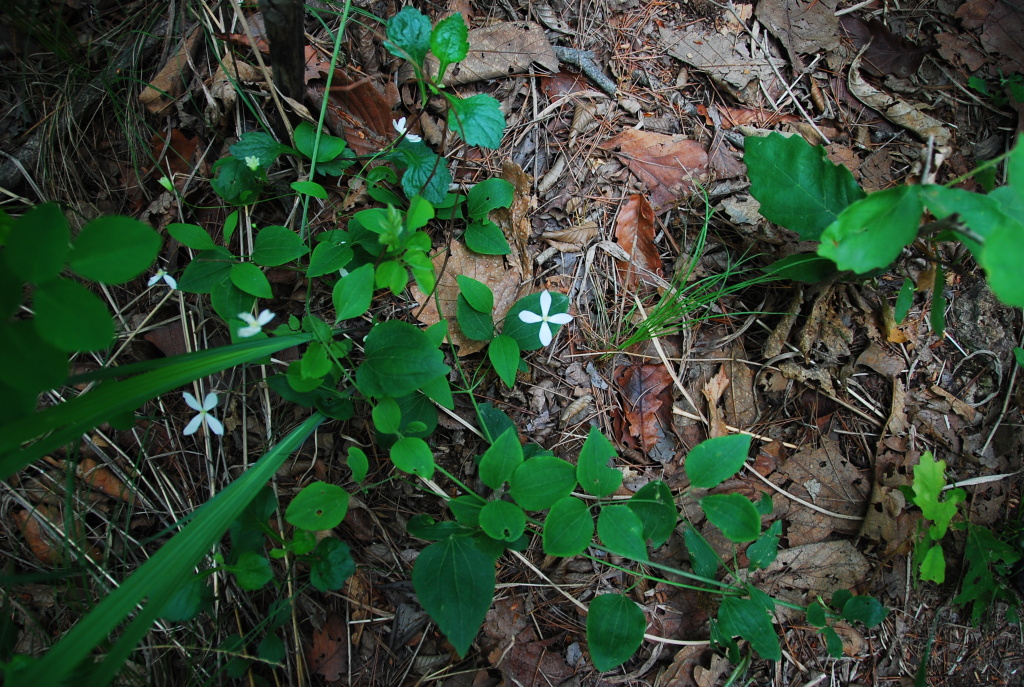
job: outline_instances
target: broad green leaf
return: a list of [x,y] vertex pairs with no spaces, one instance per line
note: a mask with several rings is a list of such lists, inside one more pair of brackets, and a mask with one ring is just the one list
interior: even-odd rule
[[823,628],[827,623],[826,608],[816,600],[807,606],[806,613],[806,617],[809,624],[817,628]]
[[223,231],[224,243],[229,244],[234,233],[238,227],[239,219],[239,210],[235,210],[227,215],[224,222]]
[[420,290],[426,293],[432,293],[436,282],[433,264],[429,256],[420,251],[414,250],[407,250],[403,257],[406,264],[411,270],[415,281]]
[[56,203],[46,203],[34,207],[13,223],[7,239],[4,253],[8,267],[21,281],[38,284],[59,276],[70,251],[70,229],[62,211]]
[[874,193],[852,204],[830,225],[821,234],[818,254],[834,261],[840,270],[851,270],[859,274],[886,267],[897,258],[905,246],[911,243],[917,236],[923,210],[919,185],[903,185]]
[[929,450],[920,456],[919,463],[913,467],[914,477],[912,487],[914,495],[912,500],[921,510],[924,517],[934,522],[937,529],[936,539],[943,538],[952,519],[956,514],[957,504],[964,500],[965,494],[961,488],[952,490],[942,499],[942,495],[946,484],[945,472],[946,462],[942,460],[936,461]]
[[326,200],[328,196],[326,189],[319,183],[311,181],[295,181],[290,184],[290,188],[300,194],[308,195],[315,198]]
[[517,432],[514,428],[506,431],[495,440],[482,456],[479,463],[479,476],[482,482],[492,489],[497,490],[511,477],[523,462],[523,453]]
[[374,268],[372,264],[368,263],[352,271],[337,282],[332,290],[332,299],[336,313],[335,323],[363,315],[371,306],[374,283]]
[[378,431],[384,434],[396,434],[399,430],[401,426],[402,415],[401,410],[398,404],[393,398],[387,397],[377,399],[372,411],[372,417],[374,425]]
[[235,577],[238,584],[243,590],[257,590],[262,588],[273,579],[274,575],[270,562],[265,556],[253,551],[244,551],[238,557],[235,563],[227,567]]
[[687,523],[684,530],[684,543],[688,551],[691,565],[695,574],[708,579],[714,580],[721,562],[718,555],[700,532]]
[[300,364],[300,374],[303,379],[308,380],[320,380],[331,372],[332,362],[329,357],[327,347],[322,343],[318,341],[314,341],[308,346],[301,359]]
[[262,639],[257,647],[257,656],[264,661],[271,663],[283,663],[287,654],[287,650],[282,639],[274,632],[270,632]]
[[814,283],[821,282],[837,273],[835,262],[811,253],[799,253],[780,259],[765,269],[766,273],[771,275],[778,279],[789,279],[793,281],[808,283]]
[[349,246],[324,241],[320,243],[314,248],[306,274],[309,278],[321,276],[331,273],[335,273],[349,264],[354,256],[353,250]]
[[650,540],[653,548],[657,548],[666,543],[674,530],[678,518],[673,495],[667,484],[659,479],[645,485],[635,493],[626,503],[642,522],[642,532],[645,540]]
[[504,335],[499,335],[490,341],[488,348],[488,357],[498,375],[510,389],[514,386],[520,358],[519,346],[514,338]]
[[34,398],[39,392],[58,387],[67,379],[69,366],[67,353],[47,343],[41,338],[33,321],[29,320],[18,320],[0,326],[0,379],[15,389],[28,393]]
[[432,31],[430,39],[430,50],[439,61],[438,74],[434,77],[438,82],[442,81],[448,65],[459,62],[465,58],[469,48],[468,35],[468,29],[460,13],[454,13],[437,24]]
[[601,497],[608,496],[614,493],[622,483],[622,474],[620,470],[608,466],[609,460],[615,458],[617,454],[615,447],[597,428],[592,426],[582,448],[577,465],[577,479],[584,491],[591,495]]
[[129,281],[150,268],[158,253],[162,243],[160,236],[149,226],[133,218],[120,216],[106,216],[95,219],[84,226],[75,240],[70,257],[70,267],[80,276],[99,283],[120,284]]
[[720,632],[729,637],[737,635],[748,641],[761,658],[777,661],[781,659],[781,652],[777,636],[770,616],[763,606],[750,599],[728,596],[723,598],[718,614]]
[[505,127],[505,119],[497,100],[490,95],[480,94],[465,98],[448,97],[449,108],[448,119],[450,129],[469,145],[473,145],[496,150],[500,146]]
[[1013,218],[995,230],[986,241],[979,261],[985,269],[989,285],[995,295],[1005,304],[1016,307],[1024,307],[1024,262],[1021,258],[1020,248],[1024,239],[1024,224],[1017,218]]
[[830,656],[837,659],[843,657],[843,643],[837,632],[831,627],[827,627],[822,630],[822,634],[825,638],[826,642],[826,650]]
[[736,434],[709,439],[695,446],[686,457],[684,468],[692,488],[703,489],[714,488],[741,470],[749,454],[751,436],[743,434]]
[[996,537],[987,527],[968,524],[967,531],[967,540],[964,558],[968,564],[968,569],[963,579],[960,594],[952,601],[956,604],[967,604],[971,606],[971,624],[977,624],[988,609],[992,607],[994,602],[1000,600],[1015,603],[1014,595],[1000,578],[1017,568],[1013,565],[1020,560],[1021,554],[1018,548]]
[[[405,223],[406,232],[414,232],[426,226],[430,220],[434,218],[435,214],[435,207],[428,201],[421,196],[415,195],[409,201],[409,207],[406,212]],[[425,248],[429,251],[429,245]]]
[[602,507],[598,518],[597,531],[602,542],[610,551],[637,561],[646,561],[648,558],[646,542],[643,536],[643,526],[638,516],[626,505],[610,505]]
[[468,494],[448,500],[447,505],[460,524],[473,528],[479,527],[479,516],[482,508],[488,503],[474,494]]
[[260,230],[255,239],[252,257],[253,262],[265,266],[277,266],[285,264],[306,254],[310,251],[297,233],[284,226],[268,226]]
[[493,601],[495,582],[494,564],[489,556],[480,549],[472,538],[452,536],[432,544],[421,552],[414,563],[412,578],[418,600],[461,656],[465,656]]
[[511,253],[511,249],[501,229],[491,221],[475,221],[469,224],[463,238],[467,247],[477,253],[487,255],[506,255]]
[[110,346],[114,337],[114,323],[103,301],[84,286],[72,280],[57,278],[38,285],[33,294],[36,331],[43,340],[62,351],[100,351]]
[[215,311],[231,326],[233,340],[238,329],[244,324],[238,317],[239,313],[247,313],[251,312],[256,301],[256,297],[237,287],[229,277],[215,284],[211,291],[211,304]]
[[749,560],[749,567],[751,571],[758,569],[764,569],[773,563],[777,555],[779,546],[779,540],[782,530],[782,522],[777,520],[752,544],[747,549],[746,554]]
[[[505,317],[502,333],[515,339],[521,351],[529,351],[541,348],[539,337],[540,324],[528,324],[519,319],[519,312],[526,310],[540,315],[540,293],[533,293],[519,299],[510,309]],[[569,298],[560,292],[550,292],[551,300],[549,315],[568,312]],[[552,333],[556,334],[562,325],[551,325]]]
[[268,299],[273,297],[272,289],[268,280],[260,268],[255,263],[234,263],[230,270],[230,280],[235,286],[244,292],[260,298]]
[[191,619],[208,608],[214,597],[208,581],[208,577],[204,575],[195,575],[192,579],[171,596],[168,602],[161,611],[159,617],[168,622],[183,622]]
[[903,323],[911,308],[913,303],[914,289],[914,285],[911,279],[908,278],[904,280],[897,298],[893,314],[894,321],[898,324]]
[[494,311],[494,298],[493,293],[487,285],[473,278],[463,275],[458,275],[456,278],[461,293],[472,308],[482,313],[486,313],[489,315]]
[[392,461],[400,470],[429,479],[434,475],[434,460],[428,444],[423,439],[412,437],[405,437],[397,441],[391,448],[390,457]]
[[492,442],[506,431],[510,429],[514,429],[516,426],[506,413],[495,407],[489,403],[480,403],[477,407],[480,426],[486,437],[487,441]]
[[429,19],[423,14],[412,6],[406,6],[387,22],[385,47],[395,56],[409,60],[421,71],[425,57],[431,46],[431,27]]
[[922,186],[920,192],[921,198],[927,208],[939,221],[954,215],[980,239],[981,243],[974,237],[961,232],[956,232],[956,236],[968,247],[975,256],[980,258],[983,244],[1002,225],[1013,220],[994,196],[975,193],[959,188],[948,188],[936,185]]
[[920,579],[928,581],[932,581],[940,584],[945,581],[946,563],[941,543],[936,542],[929,548],[920,565]]
[[704,496],[700,502],[701,507],[710,522],[721,530],[724,535],[733,542],[741,543],[756,540],[760,534],[760,517],[754,505],[744,496],[740,494],[719,494]]
[[594,522],[586,503],[575,497],[567,496],[558,500],[550,507],[544,523],[542,541],[545,554],[551,556],[570,557],[578,555],[591,545],[595,529]]
[[[326,134],[320,134],[316,158],[318,164],[332,161],[343,154],[347,145],[345,139]],[[312,160],[314,146],[316,145],[317,131],[309,122],[303,121],[295,129],[294,135],[297,149],[306,157]]]
[[549,508],[557,501],[569,495],[577,485],[576,468],[566,461],[550,455],[540,455],[527,460],[517,468],[509,482],[509,494],[524,510],[531,511],[543,510]]
[[803,240],[818,240],[825,228],[832,224],[846,207],[865,196],[848,169],[828,160],[826,150],[821,146],[812,146],[797,134],[788,138],[774,132],[766,137],[746,137],[745,142],[744,162],[751,180],[750,193],[760,204],[760,213],[768,220],[798,233]]
[[372,397],[401,397],[412,393],[428,382],[448,373],[450,369],[444,364],[443,354],[432,345],[428,336],[421,330],[407,323],[396,320],[389,320],[373,326],[365,340],[365,358],[358,368],[356,375],[357,386],[362,393]]
[[462,332],[467,338],[477,341],[490,341],[494,335],[493,321],[490,312],[481,312],[473,308],[461,293],[457,297],[457,321]]
[[248,158],[253,157],[257,159],[260,166],[266,169],[274,163],[279,155],[298,152],[291,148],[278,142],[266,132],[259,131],[245,132],[240,136],[238,141],[230,147],[229,152],[235,157],[244,161]]
[[398,166],[406,168],[401,180],[403,192],[410,198],[420,195],[430,203],[443,202],[452,180],[446,161],[435,153],[422,142],[412,142],[402,139],[392,152],[384,157],[395,162]]
[[450,410],[454,410],[455,405],[451,387],[446,376],[440,376],[423,383],[420,388],[424,395],[441,406]]
[[228,250],[222,247],[218,247],[199,253],[185,269],[178,279],[178,289],[188,293],[210,294],[217,284],[229,279],[231,266],[236,262]]
[[196,225],[181,223],[171,223],[166,226],[168,234],[184,246],[197,250],[211,250],[216,248],[217,246],[210,234],[204,229]]
[[495,500],[487,502],[479,513],[479,525],[487,535],[493,539],[512,542],[517,540],[524,533],[526,520],[524,511],[518,506],[507,501]]
[[437,522],[431,517],[421,513],[410,518],[407,524],[407,531],[410,536],[429,541],[437,541],[452,536],[463,536],[471,534],[474,530],[454,521],[447,521]]
[[352,480],[358,482],[362,482],[366,477],[369,468],[368,459],[364,451],[357,447],[349,447],[347,455],[346,462],[352,473]]
[[334,529],[342,522],[347,512],[349,498],[349,494],[339,486],[323,482],[315,482],[308,485],[294,497],[285,512],[285,520],[295,527],[310,531],[322,531]]
[[504,179],[494,177],[476,184],[469,192],[467,202],[467,211],[471,219],[482,220],[487,220],[489,212],[495,209],[510,207],[514,197],[514,185]]
[[587,615],[587,641],[594,667],[601,672],[609,671],[625,662],[632,656],[642,643],[647,623],[643,610],[632,600],[622,594],[611,593],[598,595],[590,603]]
[[395,296],[399,295],[406,286],[409,279],[408,273],[403,265],[395,260],[389,260],[378,264],[375,270],[375,284],[377,288],[388,288]]
[[852,622],[861,622],[866,628],[872,628],[880,624],[888,616],[888,610],[874,597],[866,595],[859,595],[853,597],[846,602],[842,608],[842,615],[845,620]]
[[211,169],[216,175],[209,181],[214,192],[228,203],[234,205],[247,205],[254,202],[258,196],[263,184],[261,177],[263,171],[256,172],[249,168],[244,161],[230,155],[215,162]]
[[312,554],[310,562],[310,581],[314,587],[323,592],[342,589],[344,582],[356,572],[356,566],[347,544],[332,537],[327,537],[318,543]]

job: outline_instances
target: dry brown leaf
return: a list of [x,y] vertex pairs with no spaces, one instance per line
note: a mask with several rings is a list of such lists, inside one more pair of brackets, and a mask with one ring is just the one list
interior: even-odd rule
[[263,72],[258,68],[241,61],[231,54],[227,54],[220,62],[218,68],[211,81],[210,91],[213,101],[207,104],[205,114],[208,122],[218,124],[222,123],[237,101],[236,83],[250,84],[264,81]]
[[[489,26],[471,30],[468,35],[470,50],[465,59],[447,69],[442,82],[446,85],[457,85],[490,79],[505,78],[514,75],[532,73],[534,63],[548,72],[556,72],[560,64],[541,26],[532,22],[500,22]],[[428,56],[424,67],[436,77],[438,64],[434,56]],[[406,67],[399,74],[403,80],[412,78],[412,67]]]
[[344,619],[337,615],[332,614],[327,617],[326,621],[321,629],[312,631],[312,644],[307,648],[306,657],[313,672],[319,674],[328,682],[334,682],[341,679],[347,673],[349,660],[346,627]]
[[597,236],[599,228],[596,222],[589,221],[582,224],[563,229],[545,232],[539,237],[564,252],[579,252]]
[[53,540],[47,528],[37,519],[41,517],[56,525],[60,523],[60,514],[56,507],[40,504],[31,512],[27,510],[19,510],[12,513],[13,518],[33,554],[45,564],[56,567],[63,563],[62,548]]
[[838,0],[819,0],[810,4],[799,0],[777,0],[773,2],[761,2],[757,4],[756,13],[757,19],[773,34],[780,40],[790,54],[802,53],[806,54],[832,51],[839,47],[838,20],[834,13]]
[[754,388],[754,371],[747,365],[739,361],[736,357],[742,357],[743,350],[741,346],[735,346],[733,360],[724,364],[723,368],[731,382],[727,388],[724,397],[724,408],[733,426],[742,429],[749,429],[757,421],[758,413],[757,403]]
[[134,493],[108,468],[100,464],[96,460],[86,457],[81,460],[76,467],[76,475],[90,487],[110,497],[129,503],[133,503],[135,499]]
[[934,35],[938,45],[938,51],[941,56],[953,65],[965,68],[971,72],[976,72],[988,62],[990,58],[977,48],[975,42],[968,37],[958,33],[942,33]]
[[663,278],[662,262],[658,249],[654,243],[655,235],[655,216],[653,208],[644,196],[637,194],[629,197],[618,213],[615,231],[616,243],[631,257],[628,262],[617,261],[619,276],[623,289],[630,291],[635,288],[638,278],[648,284],[656,283],[650,279],[650,273]]
[[622,397],[622,408],[613,415],[614,430],[619,443],[651,453],[657,450],[661,453],[672,448],[664,446],[669,440],[671,428],[672,380],[663,364],[621,366],[615,373],[614,382]]
[[866,366],[887,377],[894,377],[902,372],[906,368],[903,359],[888,352],[876,342],[872,342],[858,357],[855,364]]
[[1024,11],[1018,3],[1006,2],[999,0],[969,0],[956,11],[955,16],[960,19],[965,28],[972,29],[984,26],[981,41],[983,48],[997,59],[997,68],[1008,74],[1013,72],[1024,73]]
[[[369,79],[352,80],[342,69],[336,69],[332,81],[332,87],[325,118],[328,129],[335,135],[345,138],[353,152],[358,155],[368,155],[379,151],[398,135],[392,124],[395,116],[391,111],[398,100],[398,94],[394,85],[390,83],[382,94]],[[325,82],[317,81],[307,86],[307,94],[315,109],[322,107]]]
[[892,123],[907,129],[926,142],[933,136],[937,146],[944,147],[949,143],[952,136],[950,130],[940,121],[926,114],[910,103],[896,98],[873,87],[860,76],[859,69],[861,58],[854,58],[849,70],[848,81],[849,91],[864,104],[876,110]]
[[920,67],[926,54],[931,51],[931,46],[923,47],[893,34],[880,20],[872,19],[867,22],[851,15],[844,15],[839,21],[839,34],[851,41],[854,54],[867,46],[861,58],[865,71],[875,76],[894,75],[901,78],[906,78],[916,73]]
[[513,185],[513,199],[509,208],[498,208],[491,212],[491,218],[502,230],[514,252],[506,258],[512,269],[520,271],[523,283],[532,279],[532,261],[529,254],[528,245],[532,231],[531,214],[536,208],[536,199],[532,194],[532,177],[523,171],[521,167],[510,160],[506,159],[502,161],[502,171],[501,178]]
[[514,598],[497,600],[488,612],[483,625],[484,638],[483,644],[491,664],[500,669],[508,682],[525,687],[546,687],[553,684],[560,684],[571,676],[574,672],[559,652],[548,650],[549,646],[560,638],[554,637],[548,640],[538,640],[527,614],[523,612],[523,601]]
[[139,95],[139,100],[151,114],[160,114],[182,94],[189,75],[189,59],[195,49],[200,33],[197,25],[179,45],[177,51],[170,58],[160,71]]
[[656,213],[666,211],[692,191],[694,187],[694,182],[708,171],[708,155],[699,143],[678,135],[671,136],[633,129],[629,129],[601,143],[600,148],[616,153],[637,177],[644,181],[650,193],[650,201]]
[[729,432],[718,404],[723,394],[730,384],[724,365],[721,365],[717,374],[709,379],[701,390],[708,403],[709,425],[709,438],[725,437]]

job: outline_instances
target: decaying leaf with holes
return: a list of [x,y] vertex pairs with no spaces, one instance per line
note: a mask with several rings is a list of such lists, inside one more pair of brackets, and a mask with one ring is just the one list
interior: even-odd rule
[[667,462],[673,457],[676,443],[672,431],[672,379],[663,365],[659,364],[622,366],[615,372],[614,382],[621,395],[621,410],[617,409],[613,415],[613,425],[616,438],[621,445],[631,448],[639,448],[660,462]]

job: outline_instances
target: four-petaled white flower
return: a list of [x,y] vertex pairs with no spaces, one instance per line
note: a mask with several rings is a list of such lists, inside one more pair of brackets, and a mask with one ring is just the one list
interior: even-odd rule
[[194,434],[202,424],[205,424],[211,432],[217,435],[223,435],[224,428],[221,422],[209,413],[218,403],[218,396],[214,393],[208,393],[201,405],[193,395],[185,391],[183,394],[186,404],[191,408],[199,412],[188,424],[183,431],[183,435],[188,436]]
[[265,309],[255,317],[249,313],[239,313],[238,318],[248,325],[239,329],[237,333],[239,337],[246,338],[253,336],[261,332],[263,326],[273,320],[275,316],[271,311]]
[[245,156],[245,162],[247,166],[251,171],[255,171],[259,168],[260,164],[260,159],[256,156]]
[[406,118],[403,117],[398,120],[393,120],[393,125],[396,131],[401,135],[405,135],[406,140],[413,143],[419,142],[423,139],[419,136],[411,133],[407,131],[406,122]]
[[151,287],[153,286],[162,280],[172,289],[177,289],[177,281],[163,269],[159,269],[148,281],[147,285]]
[[522,310],[519,314],[520,320],[528,324],[541,323],[539,334],[540,341],[543,347],[549,345],[553,338],[550,324],[561,325],[567,324],[573,320],[572,316],[567,313],[549,315],[552,300],[549,292],[545,290],[540,295],[540,314]]

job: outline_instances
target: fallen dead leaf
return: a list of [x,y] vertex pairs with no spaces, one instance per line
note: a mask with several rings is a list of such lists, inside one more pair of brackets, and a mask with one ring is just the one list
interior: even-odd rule
[[110,497],[129,503],[133,503],[135,499],[134,494],[109,468],[100,464],[95,460],[87,457],[81,460],[76,467],[76,475],[88,486]]
[[522,612],[524,603],[516,598],[497,600],[488,612],[483,625],[485,651],[491,664],[498,668],[509,683],[529,687],[546,687],[553,684],[557,685],[569,678],[574,672],[561,655],[547,648],[559,637],[546,640],[538,640],[528,616]]
[[511,269],[518,270],[524,283],[532,279],[532,262],[529,252],[528,245],[532,232],[531,216],[537,205],[536,199],[532,192],[532,177],[522,170],[520,166],[507,159],[502,162],[501,178],[513,185],[513,199],[509,208],[496,208],[491,214],[491,218],[502,230],[509,242],[514,253],[506,257]]
[[671,447],[663,445],[672,443],[669,439],[671,431],[672,380],[663,364],[621,366],[615,373],[614,382],[622,397],[622,409],[613,416],[614,431],[620,443],[631,448],[639,448],[648,453],[657,451],[663,458],[666,452],[671,455]]
[[599,234],[599,228],[596,222],[589,221],[565,229],[546,231],[539,237],[559,250],[565,252],[580,252]]
[[184,91],[184,87],[188,80],[190,57],[193,53],[200,35],[199,28],[197,25],[179,45],[175,53],[171,56],[157,75],[145,87],[139,96],[139,100],[151,114],[159,114],[172,104]]
[[730,384],[724,364],[715,375],[709,379],[702,389],[703,394],[708,403],[709,427],[709,438],[715,438],[726,436],[729,432],[720,407],[719,402],[723,394]]
[[822,0],[809,4],[799,0],[778,0],[774,2],[761,2],[757,4],[756,13],[757,19],[773,34],[780,40],[790,54],[801,53],[805,54],[832,51],[839,47],[838,20],[835,14],[837,0]]
[[852,53],[855,54],[867,46],[861,58],[863,69],[874,76],[894,75],[900,78],[906,78],[916,73],[920,67],[926,55],[932,48],[928,46],[922,47],[894,34],[880,20],[872,19],[866,22],[851,15],[845,15],[839,19],[839,34],[849,40],[852,45]]
[[997,59],[996,67],[1006,73],[1024,73],[1024,11],[1019,4],[997,0],[969,0],[956,10],[955,15],[965,28],[972,29],[983,27],[981,42],[984,49]]
[[[468,35],[470,50],[465,59],[447,69],[442,82],[446,85],[457,85],[490,79],[507,78],[514,75],[533,73],[535,63],[549,73],[558,72],[559,62],[542,26],[532,22],[500,22],[486,27],[471,30]],[[438,61],[431,55],[426,59],[425,68],[436,77]],[[413,74],[411,67],[405,67],[400,73],[400,80],[412,79]]]
[[306,657],[313,672],[320,675],[328,682],[334,682],[339,680],[347,673],[349,660],[348,649],[348,641],[344,619],[337,615],[330,613],[321,629],[312,631],[312,644],[307,648]]
[[663,277],[661,256],[655,243],[655,217],[653,208],[644,196],[636,194],[629,197],[620,209],[616,221],[615,234],[616,242],[630,257],[628,262],[616,261],[622,288],[629,292],[635,288],[638,278],[648,284],[655,284],[648,275],[653,274],[660,278]]
[[[328,106],[326,110],[325,123],[332,133],[345,139],[354,153],[358,155],[368,155],[379,151],[398,135],[392,124],[395,117],[392,111],[399,99],[396,86],[390,83],[383,93],[368,79],[353,80],[344,70],[336,69],[334,73]],[[319,109],[323,102],[325,82],[315,81],[307,86],[307,94],[315,110]]]
[[599,147],[617,154],[636,176],[646,184],[650,193],[650,201],[657,215],[668,210],[694,190],[694,180],[699,181],[708,170],[708,155],[699,143],[679,135],[671,136],[633,129],[629,129],[601,143]]

